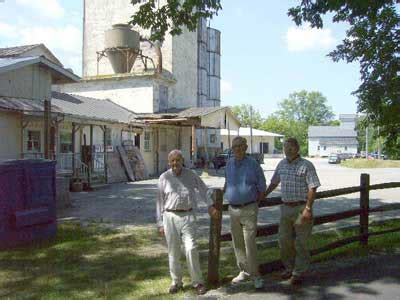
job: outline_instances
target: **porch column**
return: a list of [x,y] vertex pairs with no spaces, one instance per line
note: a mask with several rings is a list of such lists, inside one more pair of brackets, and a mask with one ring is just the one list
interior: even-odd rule
[[90,153],[91,161],[89,167],[92,172],[93,168],[93,165],[94,167],[93,160],[93,126],[94,125],[90,124],[90,138],[89,136],[90,142],[89,140],[90,146]]
[[196,129],[195,125],[192,125],[192,143],[191,147],[192,157],[193,164],[197,161],[197,157],[196,140]]
[[75,139],[76,125],[73,121],[72,123],[72,166],[73,172],[73,176],[74,178],[76,174],[75,171]]
[[44,101],[44,157],[45,159],[49,159],[49,153],[50,135],[50,120],[51,106],[50,108],[51,103],[50,100],[46,99]]
[[107,159],[106,142],[106,131],[107,127],[105,124],[103,127],[103,140],[104,156],[104,166],[105,182],[108,183],[108,177],[107,179],[108,174],[107,165]]

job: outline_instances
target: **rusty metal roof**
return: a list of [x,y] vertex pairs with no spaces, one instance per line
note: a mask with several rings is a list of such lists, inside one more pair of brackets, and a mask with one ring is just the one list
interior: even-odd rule
[[0,48],[0,57],[14,57],[19,56],[24,53],[37,47],[43,44],[31,44],[33,45],[28,45],[18,46],[14,47]]

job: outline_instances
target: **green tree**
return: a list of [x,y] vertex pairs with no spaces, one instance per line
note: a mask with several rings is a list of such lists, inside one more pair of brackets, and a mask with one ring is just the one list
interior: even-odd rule
[[183,1],[179,0],[168,0],[165,5],[159,5],[159,0],[131,0],[132,5],[136,5],[143,2],[140,6],[138,11],[133,15],[130,24],[139,26],[146,29],[151,29],[151,35],[150,39],[154,41],[158,40],[162,41],[167,32],[173,35],[179,35],[185,27],[191,31],[195,31],[200,18],[211,18],[218,13],[218,12],[222,7],[219,0],[187,0]]
[[332,119],[334,115],[331,108],[327,104],[327,100],[320,92],[312,91],[314,92],[309,92],[302,90],[303,91],[291,93],[288,98],[284,99],[278,104],[279,108],[276,114],[283,119],[302,122],[309,126],[316,125],[325,125],[329,123]]
[[290,9],[288,13],[298,26],[307,21],[312,27],[323,28],[322,16],[328,14],[332,16],[333,22],[345,22],[351,26],[346,33],[346,37],[336,49],[328,54],[334,61],[344,60],[349,63],[356,62],[360,64],[361,85],[352,93],[358,97],[358,111],[366,113],[367,117],[366,122],[374,127],[379,127],[381,135],[385,136],[385,142],[388,149],[393,153],[399,152],[400,146],[400,24],[400,17],[396,5],[397,0],[365,0],[361,1],[347,0],[332,1],[328,0],[302,0],[299,6]]
[[282,134],[286,137],[295,137],[298,139],[300,146],[302,155],[308,155],[308,126],[328,125],[336,121],[332,120],[334,115],[331,109],[327,104],[326,98],[319,92],[308,92],[303,90],[303,91],[291,93],[288,98],[284,99],[278,104],[279,110],[267,118],[263,123],[261,127],[264,130]]
[[[242,105],[234,106],[232,107],[232,111],[235,116],[240,120],[241,126],[242,127],[248,127],[252,126],[254,128],[260,128],[263,122],[261,115],[258,110],[256,110],[251,106],[253,105],[245,104],[240,104]],[[252,113],[252,118],[251,116]]]

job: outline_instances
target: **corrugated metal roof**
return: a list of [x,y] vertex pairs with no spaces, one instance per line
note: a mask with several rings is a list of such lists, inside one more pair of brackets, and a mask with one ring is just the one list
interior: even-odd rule
[[0,57],[13,57],[18,56],[32,49],[42,45],[43,44],[31,44],[33,45],[28,45],[18,46],[14,47],[0,48]]
[[322,145],[358,145],[358,142],[356,138],[352,137],[341,137],[337,138],[319,138],[319,144]]
[[339,126],[310,126],[308,129],[308,137],[355,137],[357,136],[357,132],[353,129],[343,128]]
[[178,113],[178,117],[184,117],[188,118],[195,117],[199,117],[204,116],[217,111],[220,110],[228,108],[226,107],[193,107],[184,110]]
[[44,57],[40,56],[34,56],[32,57],[12,57],[0,58],[0,73],[3,73],[18,69],[30,65],[35,64],[39,64],[44,67],[50,70],[55,79],[61,79],[65,82],[78,81],[80,78],[76,75]]
[[[0,109],[6,110],[26,112],[43,112],[44,110],[44,103],[42,100],[26,99],[22,98],[6,97],[0,97]],[[57,106],[52,105],[52,111],[55,112],[61,112],[60,108],[56,107]]]
[[[252,135],[255,136],[262,136],[279,137],[283,137],[283,135],[278,134],[262,130],[256,129],[252,129]],[[238,135],[243,136],[250,136],[250,128],[248,127],[240,127],[239,130],[239,135],[238,132],[235,130],[230,130],[229,132],[230,136],[234,136]],[[228,130],[226,129],[221,129],[220,133],[221,133],[222,136],[228,136]]]
[[109,100],[101,100],[93,98],[56,92],[52,92],[52,103],[61,109],[63,113],[93,119],[97,119],[108,120],[123,123],[129,123],[135,120],[136,114],[129,110]]

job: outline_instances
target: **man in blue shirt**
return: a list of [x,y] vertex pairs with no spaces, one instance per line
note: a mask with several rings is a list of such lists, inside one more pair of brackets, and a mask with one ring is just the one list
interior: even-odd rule
[[264,283],[258,272],[257,253],[256,241],[258,209],[258,202],[265,197],[266,183],[264,173],[262,169],[256,160],[246,155],[247,143],[245,138],[238,136],[233,139],[232,144],[233,156],[228,162],[225,171],[225,182],[224,189],[225,197],[229,203],[229,210],[231,225],[231,231],[234,250],[237,262],[240,272],[232,281],[232,283],[237,283],[249,280],[254,280],[254,286],[258,289],[263,288]]

